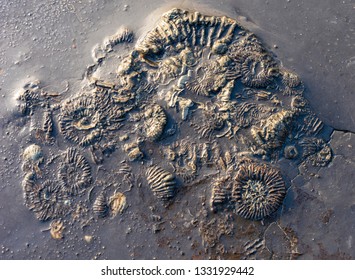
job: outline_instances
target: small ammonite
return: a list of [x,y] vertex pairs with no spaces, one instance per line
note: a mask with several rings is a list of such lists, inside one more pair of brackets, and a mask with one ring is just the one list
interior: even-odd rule
[[314,166],[319,166],[323,167],[328,165],[330,162],[332,158],[332,151],[328,143],[326,143],[323,139],[314,137],[308,137],[301,140],[300,144],[303,150],[302,155],[303,159],[304,159],[308,162],[309,162]]
[[149,107],[144,111],[144,122],[143,127],[144,135],[147,139],[151,141],[155,141],[159,139],[163,133],[165,127],[167,122],[167,118],[166,114],[161,106],[157,104],[154,105]]
[[235,178],[235,181],[232,192],[232,199],[236,204],[235,212],[245,219],[260,220],[268,216],[276,211],[282,203],[286,193],[285,183],[279,171],[267,164],[261,164],[250,162],[248,162],[241,165]]
[[292,111],[282,110],[273,114],[266,119],[262,120],[259,127],[253,126],[251,130],[251,133],[257,145],[258,145],[264,149],[267,150],[277,149],[283,145],[287,137],[291,131],[294,114]]
[[240,63],[241,69],[242,83],[249,87],[260,88],[264,88],[271,84],[276,76],[278,75],[278,69],[275,63],[269,55],[265,53],[253,52],[245,52],[236,59],[236,63]]
[[297,158],[298,154],[298,151],[295,145],[289,145],[284,148],[284,157],[287,159],[292,159]]
[[[66,193],[64,192],[61,184],[55,181],[47,180],[42,183],[40,183],[33,181],[27,181],[27,187],[28,188],[24,189],[25,193],[25,198],[26,206],[35,213],[37,219],[44,221],[56,218],[62,218],[66,216],[70,211],[70,200]],[[32,182],[33,186],[31,187],[28,185]]]
[[291,88],[295,88],[301,85],[302,82],[297,74],[289,71],[287,70],[283,71],[282,72],[282,83],[286,86]]
[[157,197],[163,200],[167,200],[171,198],[175,195],[176,185],[175,176],[171,173],[156,165],[155,165],[147,169],[147,173],[146,171],[147,179],[150,188]]
[[75,148],[68,148],[66,152],[63,155],[63,160],[60,165],[58,173],[58,180],[62,183],[63,187],[67,192],[68,194],[72,195],[76,195],[82,192],[87,187],[90,185],[92,177],[91,174],[91,168],[88,162],[85,157],[78,152]]

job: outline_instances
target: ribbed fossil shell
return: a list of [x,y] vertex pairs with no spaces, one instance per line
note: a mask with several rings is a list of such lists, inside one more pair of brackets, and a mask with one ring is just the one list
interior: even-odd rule
[[213,181],[211,186],[212,190],[212,193],[210,203],[211,209],[214,211],[218,210],[219,208],[223,208],[227,209],[231,194],[232,186],[232,181],[230,180],[230,176],[223,176],[225,177],[220,177]]
[[280,148],[284,143],[284,142],[291,131],[290,130],[293,118],[293,113],[286,110],[282,110],[278,112],[271,115],[271,116],[261,123],[260,127],[252,127],[251,133],[256,143],[266,150]]
[[271,166],[265,164],[245,163],[239,167],[238,173],[234,179],[235,181],[233,188],[232,195],[233,200],[236,204],[236,213],[246,219],[260,220],[268,216],[277,210],[281,205],[285,196],[286,192],[285,184],[279,171]]
[[47,180],[42,183],[38,183],[32,180],[32,185],[30,187],[31,181],[27,181],[25,192],[25,200],[27,207],[35,213],[36,218],[43,221],[56,218],[61,218],[65,216],[69,213],[70,209],[70,201],[68,196],[63,190],[62,185],[55,181]]
[[114,218],[117,214],[121,214],[124,210],[126,207],[126,197],[123,193],[119,192],[118,192],[114,194],[109,198],[108,204],[110,211],[110,212]]
[[282,83],[286,86],[291,88],[295,88],[301,85],[302,83],[302,82],[298,75],[295,73],[288,71],[283,71],[282,76]]
[[170,45],[175,45],[181,42],[187,42],[185,43],[192,47],[197,46],[209,46],[215,54],[222,54],[227,51],[228,46],[234,38],[239,27],[235,20],[226,17],[208,16],[204,16],[197,12],[189,12],[176,8],[163,15],[156,28],[146,34],[143,40],[137,44],[136,49],[143,55],[148,55],[157,54],[161,52]]
[[104,192],[101,192],[97,197],[94,202],[93,205],[93,210],[94,212],[98,217],[103,218],[107,216],[109,209],[108,201]]
[[63,155],[63,160],[60,165],[58,173],[58,179],[62,184],[64,189],[71,195],[76,195],[80,193],[87,188],[90,184],[92,179],[91,172],[91,168],[88,162],[85,157],[80,154],[75,148],[68,148],[66,152]]
[[271,57],[264,53],[256,52],[244,52],[235,58],[236,61],[240,63],[241,75],[243,84],[249,87],[262,88],[266,87],[272,83],[274,78],[277,76],[278,70],[274,62]]
[[144,113],[144,133],[147,138],[152,141],[155,141],[159,139],[163,132],[167,122],[167,117],[163,109],[160,105],[156,104],[147,109]]
[[329,145],[323,139],[311,137],[309,138],[305,138],[300,141],[300,144],[303,149],[303,153],[302,154],[303,158],[307,160],[309,162],[314,166],[319,166],[323,167],[328,165],[332,158],[332,151]]
[[23,160],[29,162],[30,164],[37,165],[44,161],[42,160],[44,159],[42,149],[39,145],[33,144],[32,144],[26,148],[22,154]]
[[101,113],[98,109],[97,99],[96,101],[92,96],[80,96],[73,99],[68,100],[61,108],[61,114],[59,117],[59,124],[60,130],[66,139],[70,140],[75,143],[84,146],[91,144],[99,140],[101,136],[100,132],[101,124]]
[[147,170],[146,174],[148,183],[150,188],[157,197],[163,200],[167,200],[171,198],[175,195],[176,187],[176,185],[175,176],[171,173],[165,170],[158,166],[154,165]]

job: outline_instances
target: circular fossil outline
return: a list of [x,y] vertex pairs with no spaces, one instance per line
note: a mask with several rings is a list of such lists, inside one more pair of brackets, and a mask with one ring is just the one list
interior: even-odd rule
[[250,162],[252,163],[245,163],[240,166],[238,172],[235,177],[235,180],[232,192],[232,198],[236,205],[236,213],[245,219],[260,220],[274,213],[281,205],[286,194],[286,188],[285,183],[279,171],[267,164],[259,164]]
[[249,87],[256,88],[265,88],[273,82],[279,71],[276,63],[267,53],[251,52],[245,52],[240,54],[235,58],[236,62],[240,63],[241,76],[241,80],[243,84]]
[[87,188],[90,184],[92,180],[91,172],[91,168],[89,163],[86,158],[82,155],[74,148],[68,148],[66,152],[63,155],[63,160],[60,165],[58,172],[58,178],[66,192],[71,195],[75,195],[79,194]]
[[59,117],[59,124],[60,130],[64,137],[69,140],[73,142],[82,146],[86,146],[92,144],[100,139],[101,135],[102,120],[101,111],[98,107],[96,98],[92,95],[80,95],[66,101],[61,108],[61,113]]
[[26,182],[26,188],[24,189],[26,206],[35,213],[36,218],[39,220],[44,221],[52,219],[61,218],[65,217],[70,211],[70,200],[68,196],[64,190],[62,185],[56,181],[48,180],[45,181],[41,184],[37,183],[33,180]]

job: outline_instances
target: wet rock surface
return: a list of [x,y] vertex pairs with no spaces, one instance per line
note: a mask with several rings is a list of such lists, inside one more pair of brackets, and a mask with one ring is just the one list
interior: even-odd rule
[[[62,83],[62,90],[49,90],[46,86],[51,79],[26,83],[18,89],[20,105],[11,117],[4,117],[2,123],[4,138],[13,142],[4,142],[3,194],[14,198],[18,206],[10,210],[11,214],[29,220],[24,224],[35,233],[30,238],[18,224],[11,223],[1,214],[4,230],[3,258],[174,258],[204,259],[209,258],[272,258],[276,259],[311,258],[352,258],[352,236],[343,219],[353,210],[353,201],[340,202],[345,194],[340,182],[344,169],[352,169],[351,134],[335,131],[321,121],[303,96],[306,88],[297,74],[286,69],[260,41],[231,18],[214,17],[185,10],[171,10],[150,30],[133,40],[135,33],[122,28],[93,49],[94,63],[87,68],[81,83]],[[278,204],[252,215],[246,215],[236,209],[246,200],[256,204],[252,208],[262,209],[268,202],[271,180],[279,175],[275,182],[284,189]],[[241,167],[264,166],[282,175],[267,174],[265,183],[254,169],[236,184]],[[341,184],[351,186],[351,172]],[[45,248],[58,247],[57,253],[51,254]],[[248,190],[233,196],[241,188]],[[339,177],[330,175],[333,169]],[[35,217],[45,222],[36,222]],[[329,238],[320,238],[327,233]]]

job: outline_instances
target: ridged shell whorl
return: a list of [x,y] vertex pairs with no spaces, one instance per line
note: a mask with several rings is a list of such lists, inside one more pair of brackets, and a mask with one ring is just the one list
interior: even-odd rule
[[282,203],[286,193],[286,189],[285,184],[279,171],[276,169],[266,164],[246,163],[241,165],[235,179],[235,181],[232,192],[232,198],[236,205],[236,213],[243,217],[243,218],[255,220],[260,220],[268,216],[277,210]]
[[167,200],[171,198],[175,195],[176,185],[175,176],[171,173],[165,170],[158,166],[154,165],[155,166],[150,167],[146,172],[147,179],[149,186],[155,195],[159,198],[163,200]]

